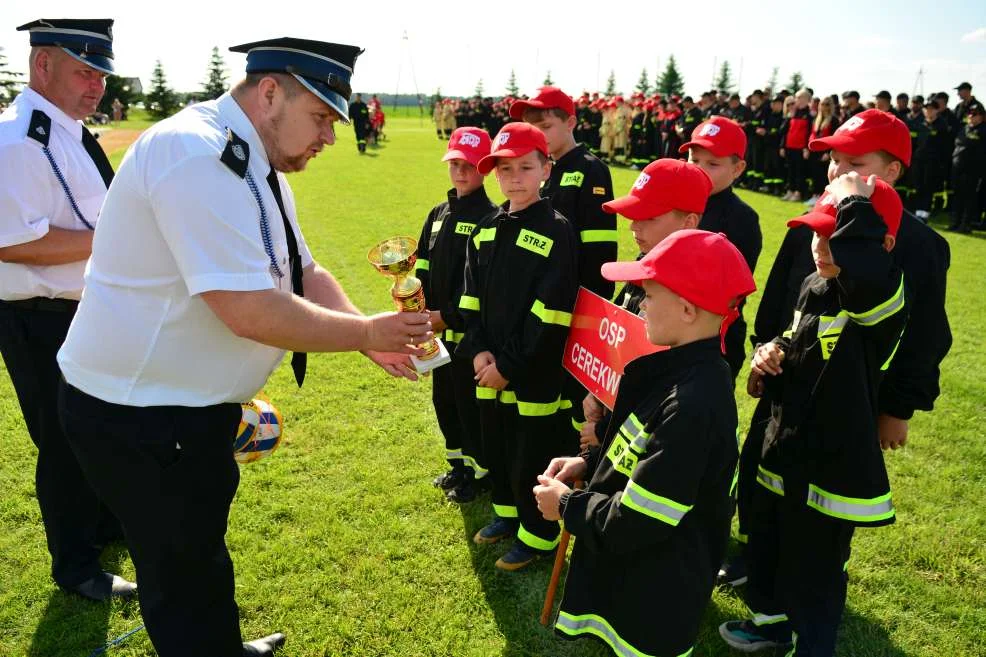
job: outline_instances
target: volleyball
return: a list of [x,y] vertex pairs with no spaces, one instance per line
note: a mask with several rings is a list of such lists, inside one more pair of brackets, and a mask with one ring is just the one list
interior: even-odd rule
[[249,463],[260,459],[270,454],[277,449],[282,439],[282,429],[283,423],[281,414],[270,402],[260,399],[255,399],[250,402],[242,404],[242,412],[241,419],[233,445],[234,459],[240,463]]

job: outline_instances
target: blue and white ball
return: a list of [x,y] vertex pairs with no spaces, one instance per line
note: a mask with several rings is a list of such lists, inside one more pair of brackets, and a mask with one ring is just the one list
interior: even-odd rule
[[241,464],[256,461],[272,453],[279,446],[283,436],[282,432],[283,422],[281,414],[270,402],[260,399],[255,399],[250,402],[242,404],[242,412],[240,424],[233,445],[234,459]]

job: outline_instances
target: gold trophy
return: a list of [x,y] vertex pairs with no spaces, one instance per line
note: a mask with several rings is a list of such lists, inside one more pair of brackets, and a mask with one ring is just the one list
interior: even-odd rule
[[[412,274],[417,258],[416,252],[417,244],[416,240],[410,237],[393,237],[377,244],[368,253],[367,258],[377,271],[394,279],[391,294],[398,312],[426,312],[422,282]],[[420,374],[425,374],[450,361],[450,354],[439,338],[435,337],[418,345],[425,352],[421,358],[410,356],[416,371]]]

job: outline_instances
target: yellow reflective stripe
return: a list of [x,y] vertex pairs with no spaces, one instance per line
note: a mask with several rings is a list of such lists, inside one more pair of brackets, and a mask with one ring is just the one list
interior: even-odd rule
[[526,402],[517,400],[518,412],[520,416],[535,417],[542,417],[551,415],[563,409],[571,407],[571,401],[558,399],[554,402],[542,403]]
[[546,540],[535,535],[525,528],[521,522],[518,529],[517,538],[526,545],[533,548],[546,551],[555,548],[558,544],[560,540],[560,534],[551,541]]
[[753,625],[760,626],[770,625],[783,622],[787,622],[789,619],[786,614],[779,614],[771,615],[755,613],[752,619]]
[[474,479],[480,479],[488,475],[489,471],[478,464],[478,463],[473,457],[463,454],[462,458],[463,462],[474,470]]
[[792,645],[789,651],[785,655],[784,657],[794,657],[797,650],[797,646],[798,636],[796,632],[792,631]]
[[494,240],[496,233],[496,227],[489,228],[481,228],[473,237],[474,246],[478,249],[481,243]]
[[769,490],[781,496],[784,496],[784,486],[783,477],[767,470],[758,464],[757,482]]
[[901,333],[896,342],[893,349],[888,358],[881,366],[881,371],[886,371],[889,367],[893,359],[896,354],[901,342],[904,332],[906,329],[902,329]]
[[[604,641],[618,657],[653,657],[637,649],[621,637],[605,619],[600,616],[593,614],[572,615],[563,610],[560,610],[555,626],[557,630],[570,636],[576,636],[584,634],[590,634]],[[690,648],[676,657],[691,657],[695,648]]]
[[465,338],[465,334],[460,332],[456,332],[451,329],[446,329],[443,335],[444,339],[448,342],[453,342],[457,343],[461,342]]
[[460,448],[456,450],[446,450],[446,460],[458,460],[463,458],[463,454]]
[[476,385],[476,398],[484,400],[495,400],[497,397],[497,389]]
[[730,496],[735,497],[738,486],[739,474],[739,466],[738,462],[734,469],[734,473],[731,484],[730,489]]
[[581,243],[618,242],[617,230],[584,230],[580,232]]
[[476,311],[480,311],[480,301],[478,297],[471,296],[463,294],[460,298],[459,307],[462,309]]
[[748,535],[740,532],[737,532],[736,538],[737,542],[741,543],[742,544],[747,544],[749,539]]
[[513,404],[517,403],[517,398],[515,392],[508,390],[504,390],[499,392],[499,401],[502,403]]
[[656,494],[644,488],[630,479],[627,483],[620,501],[621,504],[638,512],[676,527],[685,515],[692,507],[684,505],[665,497]]
[[890,492],[874,498],[856,498],[838,495],[824,490],[813,484],[809,484],[807,505],[826,515],[846,520],[862,522],[875,522],[892,518],[895,514]]
[[510,505],[503,505],[493,504],[494,513],[501,518],[518,518],[518,511],[516,506]]
[[542,301],[536,299],[531,309],[532,314],[539,318],[544,323],[550,323],[566,327],[570,326],[572,318],[572,314],[568,312],[547,309]]
[[639,453],[644,453],[648,440],[651,438],[652,434],[645,432],[644,427],[635,414],[631,413],[620,429],[628,441],[630,448]]
[[817,337],[832,335],[836,335],[840,334],[843,328],[848,324],[849,316],[845,311],[834,317],[830,316],[820,316],[817,329]]
[[574,417],[571,420],[572,425],[575,430],[581,432],[582,429],[585,423],[577,421]]
[[848,316],[856,323],[866,326],[871,326],[876,324],[899,311],[904,307],[905,299],[903,275],[897,290],[888,300],[868,311],[861,313],[857,313],[847,312]]

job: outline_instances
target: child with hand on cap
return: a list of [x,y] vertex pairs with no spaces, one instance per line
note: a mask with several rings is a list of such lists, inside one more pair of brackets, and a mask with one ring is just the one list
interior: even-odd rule
[[[465,331],[465,321],[458,306],[463,290],[466,244],[477,224],[498,209],[487,195],[483,184],[484,176],[475,168],[479,161],[490,152],[490,136],[481,128],[463,127],[453,131],[443,161],[448,163],[449,176],[453,187],[447,193],[447,200],[434,207],[427,216],[418,243],[416,276],[421,280],[434,331],[442,337],[450,352],[454,352]],[[478,409],[475,401],[472,360],[468,358],[454,358],[449,366],[435,369],[432,398],[439,425],[445,439],[446,454],[451,470],[437,477],[433,483],[445,491],[447,499],[460,503],[471,501],[485,485],[487,473],[480,443]]]
[[837,630],[844,609],[851,538],[855,528],[894,523],[895,516],[887,473],[877,438],[878,394],[881,378],[895,356],[908,316],[903,274],[892,257],[903,204],[893,189],[874,175],[864,178],[852,171],[831,181],[816,210],[789,222],[789,226],[805,225],[813,231],[812,250],[816,271],[804,280],[791,324],[785,332],[756,349],[747,390],[754,398],[765,394],[772,404],[756,478],[748,549],[749,575],[746,594],[754,619],[724,622],[719,633],[730,646],[747,652],[795,643],[791,655],[819,657],[834,655]]
[[510,123],[503,127],[493,142],[491,153],[478,162],[477,169],[482,175],[493,169],[507,202],[494,214],[478,222],[467,243],[465,285],[459,304],[466,321],[466,333],[455,354],[472,359],[479,408],[482,451],[492,477],[492,500],[496,518],[473,537],[477,544],[493,543],[516,534],[516,543],[495,565],[502,570],[516,571],[557,546],[560,535],[559,523],[542,518],[529,491],[553,455],[578,451],[570,426],[569,402],[562,399],[562,356],[578,286],[578,241],[567,219],[553,210],[549,200],[540,198],[540,184],[550,176],[547,142],[542,132],[529,123]]
[[[687,228],[670,235],[638,261],[604,264],[603,274],[615,281],[636,281],[646,292],[642,307],[649,341],[670,348],[635,359],[627,365],[603,445],[584,456],[553,458],[533,489],[540,510],[548,520],[563,518],[567,529],[577,538],[555,629],[564,637],[594,636],[609,645],[615,655],[647,655],[670,657],[690,655],[713,588],[715,570],[724,554],[731,515],[730,490],[737,457],[736,437],[737,413],[729,368],[722,358],[723,338],[730,323],[738,316],[738,302],[756,289],[753,277],[741,254],[723,235]],[[578,479],[590,480],[585,490],[571,490],[568,486]]]
[[[743,173],[746,167],[745,156],[747,145],[745,130],[738,123],[723,116],[713,116],[695,129],[691,140],[680,147],[679,152],[688,154],[688,161],[696,165],[708,174],[713,184],[712,191],[698,226],[699,229],[723,233],[742,253],[750,270],[754,272],[762,247],[762,238],[758,214],[734,193],[733,184]],[[746,324],[741,314],[731,326],[726,336],[726,359],[735,378],[746,363],[744,344],[746,337]]]
[[[640,251],[639,259],[651,251],[668,236],[679,230],[697,228],[713,185],[709,177],[700,167],[679,160],[661,159],[648,164],[639,175],[627,195],[604,204],[603,208],[607,213],[619,214],[631,220],[630,230]],[[586,421],[580,432],[580,447],[597,446],[605,435],[611,416],[598,399],[589,393],[581,399]],[[639,314],[641,302],[645,296],[644,288],[629,280],[616,295],[616,303],[633,314]]]

